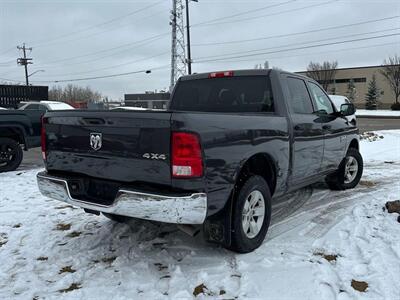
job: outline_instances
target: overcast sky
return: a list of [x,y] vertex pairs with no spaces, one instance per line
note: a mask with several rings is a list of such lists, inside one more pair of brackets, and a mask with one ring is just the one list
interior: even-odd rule
[[[33,84],[55,84],[38,82],[91,77],[152,69],[152,74],[141,73],[104,79],[80,81],[73,84],[89,86],[114,99],[123,98],[123,94],[153,90],[168,89],[170,78],[170,56],[171,38],[169,21],[172,0],[127,1],[69,0],[14,0],[10,1],[0,0],[0,79],[24,80],[23,67],[16,65],[16,59],[21,54],[15,47],[25,42],[33,50],[29,55],[35,64],[29,66],[29,72],[44,70],[29,77]],[[219,70],[254,68],[255,64],[268,61],[270,67],[277,67],[290,71],[304,71],[310,61],[337,60],[340,68],[381,64],[388,55],[400,54],[400,21],[400,1],[310,0],[248,1],[200,0],[190,3],[190,8],[193,72],[205,72]],[[358,23],[363,24],[340,27]]]

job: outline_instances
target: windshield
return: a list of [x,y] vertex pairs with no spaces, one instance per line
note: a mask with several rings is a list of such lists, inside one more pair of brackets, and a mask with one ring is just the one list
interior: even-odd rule
[[214,78],[180,81],[173,96],[170,109],[186,111],[217,112],[274,112],[273,99],[270,82],[268,76],[238,76],[236,77]]

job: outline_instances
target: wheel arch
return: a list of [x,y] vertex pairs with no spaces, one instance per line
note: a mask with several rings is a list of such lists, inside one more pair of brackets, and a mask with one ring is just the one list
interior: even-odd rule
[[0,137],[13,139],[17,141],[21,144],[25,145],[26,148],[27,144],[26,146],[26,140],[25,133],[24,129],[18,126],[0,126],[2,130],[1,129]]
[[355,137],[354,140],[353,138],[349,144],[348,149],[352,148],[355,149],[359,150],[359,142]]
[[235,190],[240,188],[246,180],[248,178],[252,175],[258,175],[264,178],[268,185],[272,197],[273,193],[274,194],[276,186],[277,176],[277,169],[275,161],[271,155],[267,153],[256,153],[244,161],[241,165],[240,169],[238,170],[235,182]]

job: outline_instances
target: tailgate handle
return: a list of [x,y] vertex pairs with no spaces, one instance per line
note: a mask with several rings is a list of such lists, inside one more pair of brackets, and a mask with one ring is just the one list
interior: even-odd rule
[[83,120],[86,124],[93,125],[101,125],[105,124],[105,120],[100,118],[83,118]]

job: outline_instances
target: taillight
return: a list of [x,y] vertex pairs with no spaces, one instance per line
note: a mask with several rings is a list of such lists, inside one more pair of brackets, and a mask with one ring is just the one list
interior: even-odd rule
[[233,71],[225,71],[223,72],[214,72],[209,74],[209,78],[216,78],[231,77],[235,74],[234,73]]
[[41,123],[41,146],[42,156],[43,160],[46,160],[46,137],[45,124],[47,121],[47,119],[43,117],[42,116]]
[[179,132],[172,132],[172,176],[177,178],[200,177],[203,175],[203,165],[201,148],[199,139],[197,135],[191,133]]

